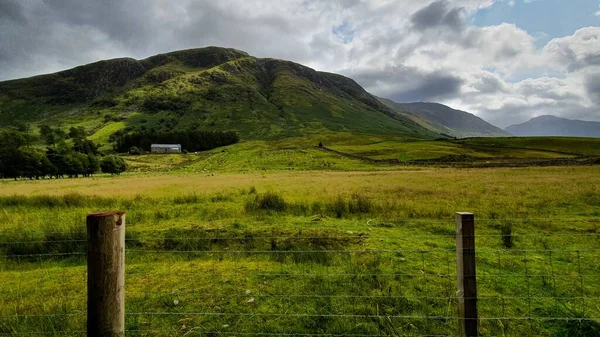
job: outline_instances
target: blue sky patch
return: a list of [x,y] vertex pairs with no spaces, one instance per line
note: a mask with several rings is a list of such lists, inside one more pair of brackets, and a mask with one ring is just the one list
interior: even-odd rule
[[350,43],[354,39],[356,30],[347,22],[345,22],[340,25],[334,27],[332,31],[344,44],[346,44]]
[[552,39],[571,35],[577,30],[584,27],[600,25],[600,18],[594,14],[600,9],[598,0],[535,0],[528,3],[523,0],[514,0],[514,5],[511,5],[509,0],[494,3],[491,7],[478,11],[473,18],[473,24],[481,27],[500,24],[504,22],[514,24],[536,38],[535,42],[538,49],[544,46]]

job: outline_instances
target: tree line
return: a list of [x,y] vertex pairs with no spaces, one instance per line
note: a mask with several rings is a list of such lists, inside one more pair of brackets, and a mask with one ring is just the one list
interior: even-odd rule
[[223,132],[217,131],[207,131],[187,130],[185,131],[155,132],[149,131],[138,131],[116,135],[113,139],[115,144],[115,150],[121,153],[128,152],[133,148],[137,148],[149,150],[152,144],[181,144],[183,150],[188,151],[203,151],[236,143],[240,140],[236,132],[230,131]]
[[[71,127],[68,133],[61,129],[42,125],[40,129],[40,136],[36,137],[27,130],[5,130],[0,132],[0,178],[21,178],[38,179],[47,177],[51,178],[76,177],[82,176],[87,177],[101,170],[106,173],[119,174],[126,170],[126,164],[122,158],[112,155],[102,157],[98,150],[98,146],[91,141],[87,139],[85,129],[81,127]],[[41,141],[46,145],[45,149],[35,145]]]

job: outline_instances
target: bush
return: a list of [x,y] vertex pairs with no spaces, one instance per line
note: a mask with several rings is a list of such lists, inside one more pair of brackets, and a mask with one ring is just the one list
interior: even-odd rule
[[139,148],[135,146],[134,146],[129,149],[128,153],[132,155],[140,155],[144,154],[144,151]]

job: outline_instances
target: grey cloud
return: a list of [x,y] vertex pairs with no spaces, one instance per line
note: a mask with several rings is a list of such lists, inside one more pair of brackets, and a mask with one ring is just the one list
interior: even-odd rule
[[459,94],[464,81],[456,76],[445,74],[438,74],[435,73],[424,76],[424,77],[419,85],[412,89],[406,91],[402,90],[392,94],[391,99],[398,102],[432,101],[442,99],[450,96],[454,96]]
[[0,20],[6,19],[14,22],[21,23],[25,22],[25,18],[23,14],[22,5],[16,1],[10,0],[4,0],[0,2]]
[[448,2],[445,0],[438,0],[419,10],[412,15],[411,21],[416,29],[423,30],[440,27],[440,26],[450,28],[453,30],[458,31],[462,29],[464,25],[462,16],[464,12],[464,8],[460,7],[450,8]]
[[501,79],[491,75],[480,76],[477,81],[472,86],[481,93],[490,94],[490,93],[507,92],[507,89],[505,84]]
[[[60,70],[104,59],[124,56],[141,58],[169,51],[213,45],[239,48],[257,56],[286,58],[299,62],[310,62],[313,50],[305,47],[301,39],[309,32],[275,11],[267,11],[244,13],[235,7],[235,3],[198,0],[185,3],[177,2],[134,0],[109,0],[105,1],[77,0],[54,1],[47,0],[28,3],[23,18],[29,20],[16,30],[14,24],[0,16],[0,80],[28,76]],[[16,8],[10,0],[1,0],[0,4]],[[319,51],[318,56],[331,50]]]
[[[597,74],[588,75],[585,79],[585,84],[586,90],[592,100],[595,104],[600,104],[600,73],[595,73]],[[599,115],[600,113],[600,108],[599,110]]]
[[[71,27],[91,27],[104,34],[112,40],[121,43],[133,48],[145,46],[161,29],[168,30],[174,28],[170,24],[156,17],[155,12],[162,9],[156,7],[160,4],[152,1],[132,0],[106,0],[98,1],[64,0],[59,1],[45,0],[46,11],[39,14],[48,16],[51,24],[61,23]],[[162,10],[173,10],[175,6],[170,6],[169,2],[164,2]]]
[[441,71],[428,73],[413,67],[397,66],[388,68],[378,71],[346,72],[346,74],[353,78],[368,90],[380,96],[400,102],[433,101],[455,96],[460,93],[464,80],[453,74]]
[[600,66],[600,53],[597,54],[585,55],[582,57],[578,57],[578,55],[571,50],[564,50],[563,58],[563,62],[566,62],[567,67],[568,71],[572,72],[576,71],[592,66]]

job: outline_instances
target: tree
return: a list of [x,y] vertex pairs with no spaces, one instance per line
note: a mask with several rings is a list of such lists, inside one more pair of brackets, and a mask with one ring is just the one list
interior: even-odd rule
[[99,158],[95,155],[91,153],[90,152],[87,156],[87,165],[85,171],[85,175],[89,177],[91,175],[99,171],[100,169],[100,162]]
[[109,155],[104,157],[101,162],[101,166],[102,172],[106,173],[110,173],[116,175],[118,175],[125,171],[127,167],[125,162],[120,156],[114,155]]
[[50,146],[54,146],[55,144],[55,140],[53,131],[51,127],[47,125],[41,125],[40,128],[40,134],[46,145]]
[[62,129],[58,128],[54,128],[54,129],[47,125],[41,125],[40,128],[40,134],[46,145],[51,146],[55,146],[59,143],[63,141],[67,136],[67,135]]
[[16,121],[13,125],[14,129],[22,133],[29,134],[31,130],[30,129],[30,125],[24,122],[20,121]]
[[73,150],[80,153],[87,154],[98,154],[98,145],[84,137],[74,138],[73,143]]
[[69,131],[69,137],[75,139],[85,138],[86,136],[86,131],[84,127],[82,126],[78,126],[80,127],[71,127]]
[[72,178],[76,178],[80,175],[85,175],[85,168],[87,159],[86,155],[76,152],[71,152],[65,155],[67,166],[67,171],[65,172],[68,176]]
[[36,168],[40,165],[36,165],[38,158],[34,158],[34,155],[29,155],[30,152],[33,152],[31,145],[33,138],[31,135],[14,130],[6,130],[1,132],[0,133],[0,176],[7,178],[17,178],[25,175],[32,176],[36,176]]
[[69,168],[69,163],[67,157],[69,153],[68,148],[64,147],[54,148],[48,147],[46,153],[47,158],[54,167],[55,171],[54,175],[58,178],[62,177],[64,174],[68,174]]

